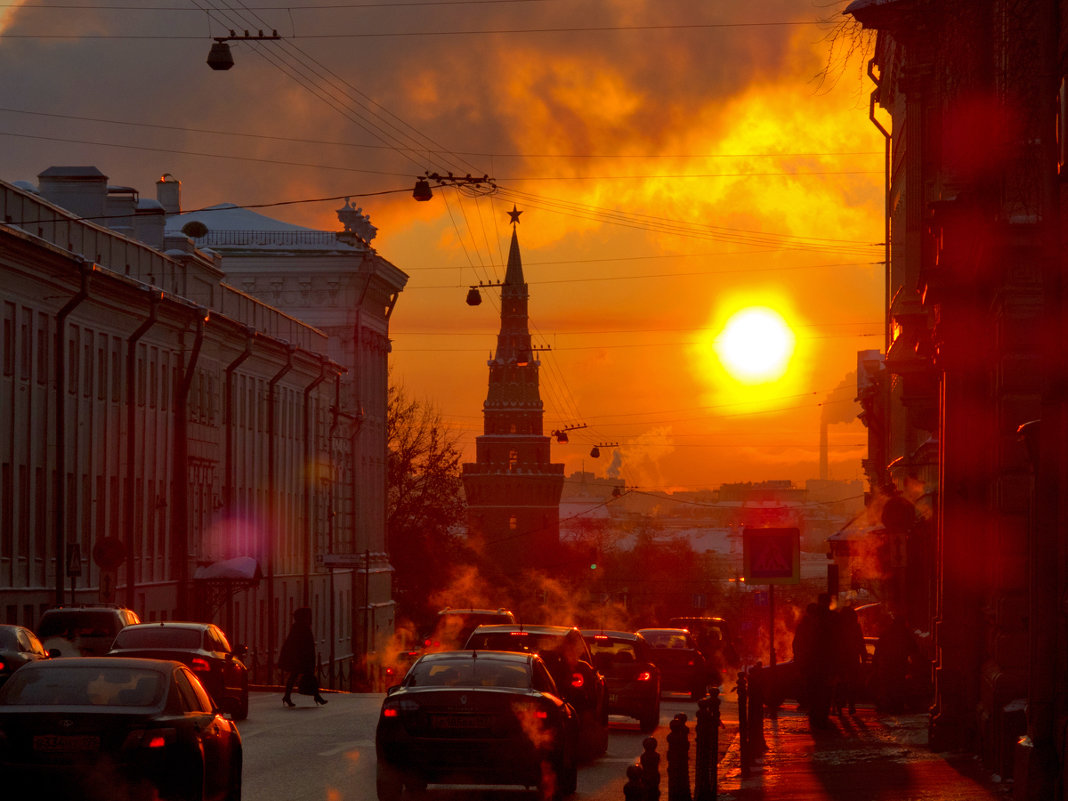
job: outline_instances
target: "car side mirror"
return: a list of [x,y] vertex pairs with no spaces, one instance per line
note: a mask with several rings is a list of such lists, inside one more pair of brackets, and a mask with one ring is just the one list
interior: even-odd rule
[[57,658],[61,656],[61,651],[56,648],[50,648],[47,652],[49,658]]

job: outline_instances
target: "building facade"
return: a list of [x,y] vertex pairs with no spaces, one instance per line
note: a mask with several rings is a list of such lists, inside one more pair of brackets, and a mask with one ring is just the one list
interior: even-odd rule
[[476,438],[476,461],[462,466],[462,479],[466,498],[468,535],[483,548],[491,563],[506,569],[540,568],[552,565],[559,548],[559,506],[564,480],[564,464],[551,462],[550,437],[543,433],[543,405],[539,390],[539,362],[535,357],[528,326],[528,289],[523,274],[516,228],[519,212],[512,210],[513,228],[505,279],[501,287],[501,321],[495,353],[489,361],[488,396],[483,406],[484,432]]
[[[235,287],[225,276],[222,256],[167,227],[167,188],[160,186],[160,200],[141,199],[133,188],[109,186],[106,176],[90,166],[44,170],[37,185],[0,183],[0,263],[3,306],[0,459],[0,603],[5,620],[34,627],[41,610],[55,604],[111,602],[129,606],[146,620],[187,619],[215,620],[248,649],[257,680],[268,680],[293,607],[311,605],[324,676],[353,678],[353,668],[376,640],[369,609],[388,608],[388,581],[376,581],[377,538],[358,522],[356,491],[362,467],[356,459],[360,409],[347,390],[359,365],[340,363],[327,333]],[[332,567],[324,554],[352,554],[347,563]],[[374,626],[392,629],[391,615],[376,612]]]
[[[931,604],[914,603],[911,580],[899,581],[899,610],[933,635],[932,747],[978,752],[987,768],[1016,782],[1016,798],[1064,799],[1068,691],[1066,676],[1066,542],[1065,498],[1067,451],[1063,208],[1067,27],[1062,5],[1049,0],[855,0],[846,11],[876,35],[871,118],[887,136],[888,342],[884,373],[870,389],[873,495],[921,497],[932,513],[928,521],[897,504],[883,521],[903,556],[892,568],[931,590]],[[931,555],[928,568],[913,561],[914,552]]]

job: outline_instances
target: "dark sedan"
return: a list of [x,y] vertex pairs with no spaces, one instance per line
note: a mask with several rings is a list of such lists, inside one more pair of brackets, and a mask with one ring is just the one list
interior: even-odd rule
[[694,638],[688,630],[676,628],[645,628],[638,631],[646,640],[652,649],[652,659],[661,670],[662,686],[663,691],[690,693],[695,701],[705,694],[711,676],[703,656]]
[[590,647],[596,668],[605,676],[608,710],[609,714],[626,716],[638,719],[641,732],[650,733],[658,726],[660,713],[661,674],[657,666],[653,663],[651,649],[642,636],[636,633],[598,630],[583,630],[583,635]]
[[0,625],[0,685],[6,682],[14,671],[28,663],[48,659],[49,655],[40,641],[32,631],[23,627],[15,625]]
[[376,734],[377,774],[376,782],[378,801],[397,801],[406,793],[422,793],[428,784],[504,784],[538,788],[543,797],[558,799],[574,793],[577,781],[576,753],[577,721],[574,709],[561,698],[551,675],[538,655],[487,651],[446,651],[421,656],[413,665],[400,685],[390,688],[381,708]]
[[247,719],[249,705],[248,672],[240,657],[245,652],[245,648],[232,649],[223,631],[213,624],[185,622],[156,622],[127,626],[116,635],[109,656],[163,659],[182,662],[192,669],[222,711],[228,713],[236,720]]
[[513,651],[538,654],[543,659],[564,699],[574,707],[579,716],[581,752],[582,759],[593,759],[605,753],[608,743],[608,721],[607,692],[604,678],[593,664],[592,654],[580,630],[570,626],[516,624],[512,625],[484,625],[474,629],[467,642],[466,649]]
[[171,661],[94,657],[75,657],[34,662],[18,670],[0,690],[0,772],[4,777],[5,794],[15,797],[93,801],[139,801],[158,798],[191,801],[240,801],[242,774],[242,743],[235,723],[221,716],[195,675],[185,665]]

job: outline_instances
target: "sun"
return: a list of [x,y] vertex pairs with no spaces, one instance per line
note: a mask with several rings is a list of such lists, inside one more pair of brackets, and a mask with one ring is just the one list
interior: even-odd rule
[[736,381],[748,385],[767,383],[779,380],[786,373],[795,350],[796,338],[793,331],[780,314],[769,307],[753,306],[738,311],[730,317],[713,343],[714,350],[723,367]]

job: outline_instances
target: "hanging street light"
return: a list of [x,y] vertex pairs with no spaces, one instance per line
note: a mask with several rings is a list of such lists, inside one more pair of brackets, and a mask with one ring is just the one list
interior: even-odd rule
[[617,442],[613,443],[599,443],[593,446],[590,452],[590,456],[593,458],[599,458],[600,454],[600,448],[611,448],[618,447],[620,443]]
[[487,175],[479,177],[468,174],[461,176],[454,175],[451,171],[445,174],[429,171],[415,181],[412,197],[417,201],[422,202],[431,200],[433,196],[431,181],[439,187],[450,186],[462,190],[466,190],[467,194],[478,196],[492,194],[498,190],[494,180]]
[[569,439],[566,432],[587,428],[587,424],[575,424],[573,425],[564,427],[560,429],[552,430],[550,435],[555,437],[558,443],[563,444],[568,443]]
[[214,37],[215,42],[210,49],[207,63],[211,69],[218,71],[228,70],[234,66],[234,61],[228,41],[261,41],[280,40],[281,38],[275,29],[270,35],[265,35],[261,29],[256,35],[250,35],[249,31],[244,31],[243,35],[238,35],[231,29],[228,36]]

